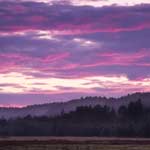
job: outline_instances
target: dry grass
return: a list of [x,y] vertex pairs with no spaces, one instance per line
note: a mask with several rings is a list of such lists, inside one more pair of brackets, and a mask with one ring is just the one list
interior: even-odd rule
[[0,150],[150,150],[150,139],[128,138],[99,138],[95,137],[91,138],[87,138],[77,137],[79,138],[71,137],[60,137],[62,138],[56,137],[9,137],[7,138],[1,138],[0,141]]
[[89,145],[62,145],[58,144],[54,145],[40,145],[36,144],[38,145],[24,145],[18,146],[20,145],[16,146],[18,145],[14,146],[12,145],[4,146],[0,147],[0,150],[150,150],[150,145],[140,145],[142,146],[138,145],[139,146],[133,145],[91,145],[93,144]]

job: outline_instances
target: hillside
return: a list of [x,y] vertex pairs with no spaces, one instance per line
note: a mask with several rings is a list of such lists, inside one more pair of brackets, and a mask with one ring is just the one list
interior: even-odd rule
[[127,105],[129,102],[139,100],[137,99],[141,99],[144,106],[150,106],[150,93],[135,93],[133,94],[132,94],[118,98],[114,98],[98,97],[87,97],[79,99],[75,99],[67,102],[61,103],[53,103],[38,105],[33,105],[22,108],[0,108],[0,118],[10,118],[23,117],[28,115],[35,116],[55,116],[61,114],[62,111],[67,112],[73,111],[74,110],[79,106],[90,106],[88,105],[94,106],[99,104],[100,105],[105,105],[115,108],[113,109],[118,109],[119,106],[123,105]]

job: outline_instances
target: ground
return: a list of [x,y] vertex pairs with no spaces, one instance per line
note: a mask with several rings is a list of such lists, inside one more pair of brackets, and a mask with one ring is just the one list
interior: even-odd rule
[[54,137],[3,137],[1,138],[0,139],[0,150],[150,150],[150,139],[134,138],[101,138],[93,137],[89,138],[79,137]]

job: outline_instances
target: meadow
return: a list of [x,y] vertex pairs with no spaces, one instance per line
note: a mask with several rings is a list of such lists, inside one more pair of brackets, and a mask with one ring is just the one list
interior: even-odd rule
[[56,137],[12,137],[6,138],[0,138],[0,150],[150,150],[150,141],[149,139],[131,138],[99,138],[93,137],[89,138],[79,137],[60,137],[62,138]]

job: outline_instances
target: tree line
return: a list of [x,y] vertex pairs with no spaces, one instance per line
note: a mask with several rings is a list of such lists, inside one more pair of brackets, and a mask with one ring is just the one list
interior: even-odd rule
[[140,99],[134,102],[130,102],[127,106],[125,105],[120,106],[118,110],[114,110],[114,109],[107,106],[96,105],[95,107],[89,106],[85,106],[77,107],[75,111],[73,111],[66,113],[62,110],[61,115],[53,117],[44,116],[40,117],[33,117],[29,115],[23,118],[8,119],[0,118],[0,136],[94,136],[109,137],[113,136],[118,137],[150,137],[150,108],[144,107]]

